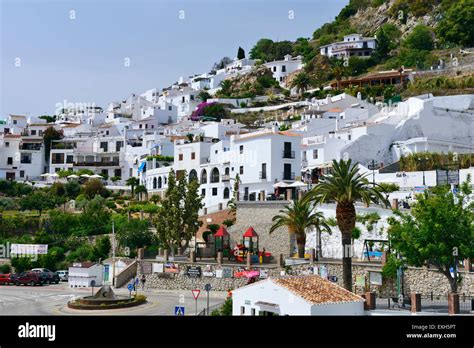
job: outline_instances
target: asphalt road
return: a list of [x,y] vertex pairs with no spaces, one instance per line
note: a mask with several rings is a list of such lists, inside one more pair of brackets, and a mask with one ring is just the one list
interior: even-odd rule
[[[145,294],[147,297],[147,303],[140,306],[130,308],[113,310],[101,310],[85,311],[73,310],[66,307],[67,302],[75,297],[89,296],[92,293],[90,288],[80,289],[72,289],[67,287],[67,283],[61,283],[56,285],[34,286],[0,286],[0,315],[174,315],[175,306],[185,306],[185,315],[195,315],[195,302],[190,290],[175,291],[157,290],[138,291],[139,294]],[[226,293],[222,292],[214,292],[210,291],[209,305],[211,306],[221,303],[225,300]],[[198,312],[207,307],[206,291],[201,291],[198,301]],[[129,295],[128,289],[117,289],[113,291],[118,295]],[[96,287],[93,291],[97,291]]]

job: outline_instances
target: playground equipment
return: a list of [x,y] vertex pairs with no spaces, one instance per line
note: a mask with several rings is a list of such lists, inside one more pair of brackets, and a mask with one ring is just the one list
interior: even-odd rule
[[224,226],[221,226],[218,230],[214,235],[214,241],[215,257],[217,257],[217,252],[222,251],[223,253],[223,257],[227,257],[230,261],[231,254],[230,249],[230,236]]

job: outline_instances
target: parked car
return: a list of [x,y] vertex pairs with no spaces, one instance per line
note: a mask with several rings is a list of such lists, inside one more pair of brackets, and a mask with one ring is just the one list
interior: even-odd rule
[[59,276],[61,281],[68,281],[68,270],[60,270],[56,272]]
[[9,285],[14,283],[14,281],[12,279],[11,274],[0,274],[0,285]]
[[60,278],[57,272],[53,272],[48,269],[44,268],[35,268],[31,271],[38,274],[43,285],[44,284],[49,284],[53,283],[57,284],[60,282]]
[[14,274],[12,277],[12,281],[13,281],[15,285],[28,285],[32,286],[37,285],[41,285],[42,283],[41,279],[38,273],[29,271],[31,272],[25,272]]

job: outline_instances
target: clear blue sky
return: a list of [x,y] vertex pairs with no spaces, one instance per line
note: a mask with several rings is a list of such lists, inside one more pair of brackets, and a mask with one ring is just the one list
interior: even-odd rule
[[[56,103],[67,102],[94,103],[105,108],[109,102],[126,98],[131,93],[141,93],[148,89],[166,87],[181,77],[209,71],[214,62],[225,56],[235,57],[239,46],[243,47],[247,54],[258,39],[266,37],[275,40],[294,40],[299,37],[311,37],[314,30],[334,18],[349,0],[126,0],[52,0],[48,1],[32,0],[0,0],[1,73],[0,78],[0,118],[5,118],[9,114],[27,114],[36,116],[54,113]],[[130,67],[123,67],[126,56],[130,59]],[[70,19],[70,11],[75,11],[75,19]],[[294,11],[294,19],[289,19],[289,11]],[[180,10],[184,11],[185,19],[180,19]],[[21,60],[21,66],[16,68],[17,58]]]

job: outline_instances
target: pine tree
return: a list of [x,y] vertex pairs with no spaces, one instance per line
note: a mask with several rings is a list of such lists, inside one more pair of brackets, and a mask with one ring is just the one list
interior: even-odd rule
[[237,55],[237,59],[240,60],[245,58],[245,52],[243,48],[239,46]]

